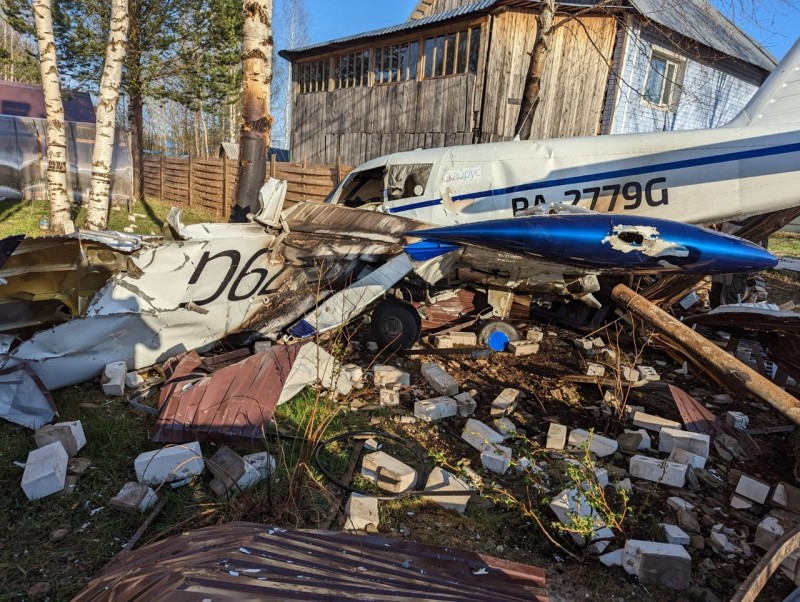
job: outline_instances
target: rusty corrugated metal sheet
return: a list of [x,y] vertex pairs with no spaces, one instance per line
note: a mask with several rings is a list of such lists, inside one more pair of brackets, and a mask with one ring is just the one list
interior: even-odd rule
[[194,441],[222,441],[250,445],[264,440],[264,429],[271,419],[286,380],[299,350],[298,345],[276,346],[212,373],[197,352],[191,352],[168,361],[163,368],[168,379],[162,389],[159,400],[160,412],[152,433],[152,440],[161,443],[180,443]]
[[466,600],[478,602],[547,601],[544,569],[470,552],[383,538],[324,531],[288,531],[251,523],[231,523],[203,529],[150,544],[113,561],[94,578],[72,602],[111,600],[237,600],[372,600],[406,602],[410,599],[460,602]]

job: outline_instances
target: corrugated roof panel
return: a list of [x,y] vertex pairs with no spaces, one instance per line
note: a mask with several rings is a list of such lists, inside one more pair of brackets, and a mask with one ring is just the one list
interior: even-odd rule
[[231,523],[202,529],[149,544],[133,552],[119,555],[74,598],[73,602],[104,600],[191,600],[212,599],[216,601],[263,600],[380,600],[384,602],[407,602],[413,600],[496,602],[547,602],[544,569],[466,551],[385,538],[325,531],[285,530],[252,523]]

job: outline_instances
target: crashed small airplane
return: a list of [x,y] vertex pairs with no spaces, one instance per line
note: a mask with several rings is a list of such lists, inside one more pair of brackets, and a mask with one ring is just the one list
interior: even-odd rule
[[792,185],[800,155],[797,133],[800,122],[800,42],[796,44],[733,123],[715,130],[608,136],[536,142],[510,142],[399,153],[357,167],[332,193],[326,204],[307,202],[283,209],[286,183],[270,180],[260,192],[261,210],[246,224],[205,224],[184,226],[174,209],[163,237],[140,237],[111,232],[34,239],[14,237],[0,241],[0,369],[27,364],[49,390],[95,378],[107,363],[124,360],[130,370],[149,366],[190,349],[204,350],[233,333],[252,339],[304,338],[339,327],[383,299],[372,314],[378,342],[408,346],[417,340],[425,307],[468,286],[488,292],[489,305],[496,316],[505,317],[515,293],[549,300],[566,296],[597,307],[598,275],[674,272],[712,274],[773,268],[777,259],[755,244],[698,225],[732,220],[795,206],[800,200]]

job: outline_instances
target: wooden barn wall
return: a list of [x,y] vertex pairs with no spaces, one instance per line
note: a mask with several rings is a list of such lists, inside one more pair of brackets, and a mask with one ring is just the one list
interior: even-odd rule
[[536,33],[536,18],[534,13],[508,11],[496,16],[492,23],[491,46],[489,50],[481,123],[481,140],[487,143],[514,138],[514,131],[522,97],[525,77],[530,61],[530,51],[533,45]]
[[543,95],[535,116],[532,131],[532,138],[557,138],[599,134],[616,37],[617,21],[613,17],[599,16],[595,17],[581,17],[580,22],[572,21],[558,28],[553,37],[544,72],[541,87]]
[[341,163],[356,165],[382,155],[401,151],[451,145],[468,144],[472,142],[472,110],[476,75],[466,75],[367,87],[362,87],[307,94],[297,96],[294,117],[294,136],[293,159],[313,163]]

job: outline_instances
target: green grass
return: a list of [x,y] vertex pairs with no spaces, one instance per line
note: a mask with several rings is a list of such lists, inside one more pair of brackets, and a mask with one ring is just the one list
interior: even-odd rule
[[[49,207],[46,201],[39,200],[35,201],[7,201],[0,204],[0,238],[18,234],[25,234],[29,236],[39,236],[43,234],[39,228],[39,219],[49,216]],[[135,234],[160,234],[162,227],[166,222],[171,206],[154,199],[148,199],[144,202],[135,203],[136,222],[131,222],[126,208],[119,206],[111,209],[107,229],[120,231],[132,225]],[[191,208],[183,208],[183,220],[185,224],[219,221],[213,211]],[[75,218],[77,227],[81,227],[85,219],[85,210],[82,209]]]
[[783,256],[800,257],[800,234],[787,232],[780,232],[770,236],[768,246],[769,251],[778,256]]

